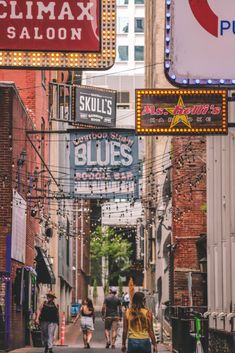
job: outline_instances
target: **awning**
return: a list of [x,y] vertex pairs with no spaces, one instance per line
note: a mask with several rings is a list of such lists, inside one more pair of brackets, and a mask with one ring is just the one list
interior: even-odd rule
[[40,247],[37,247],[36,245],[37,255],[36,259],[37,264],[36,267],[37,277],[37,281],[38,283],[49,284],[55,284],[56,282],[55,276],[50,263],[49,260],[49,258],[44,250]]

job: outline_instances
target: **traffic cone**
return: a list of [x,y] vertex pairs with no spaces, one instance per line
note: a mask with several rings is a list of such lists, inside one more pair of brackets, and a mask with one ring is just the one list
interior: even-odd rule
[[60,345],[64,346],[62,345],[64,345],[65,337],[65,312],[62,313],[61,328],[60,343]]

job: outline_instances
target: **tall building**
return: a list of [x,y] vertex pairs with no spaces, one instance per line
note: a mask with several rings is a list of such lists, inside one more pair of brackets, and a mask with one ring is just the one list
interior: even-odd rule
[[117,0],[116,17],[117,17],[116,38],[116,60],[114,65],[110,70],[103,72],[85,71],[83,74],[83,84],[112,89],[117,90],[117,127],[134,128],[135,96],[135,89],[143,87],[144,83],[144,0]]
[[[208,243],[207,247],[208,255],[208,307],[209,327],[211,346],[211,351],[223,353],[226,352],[232,353],[235,349],[234,331],[235,323],[235,283],[233,271],[235,265],[234,261],[235,255],[235,242],[234,201],[235,197],[234,180],[235,176],[234,143],[234,129],[230,128],[228,136],[212,137],[207,137],[207,183],[208,187],[207,192],[207,211]],[[234,98],[232,94],[232,101],[228,103],[230,107],[228,121],[233,124],[235,120],[234,111]]]
[[[116,127],[134,129],[135,127],[135,89],[144,87],[144,32],[145,0],[117,0],[116,5],[116,58],[114,66],[110,70],[103,72],[87,71],[83,72],[83,79],[82,84],[89,86],[94,86],[116,90],[117,92],[117,110]],[[136,203],[133,209],[134,214],[140,213],[140,204]],[[115,223],[115,215],[112,217],[111,211],[109,222],[110,225]],[[133,229],[133,231],[136,235],[137,224],[137,220],[134,225],[130,225]],[[123,202],[124,207],[132,208],[129,202]],[[124,222],[119,226],[125,233]],[[111,202],[110,208],[116,208],[116,204]],[[142,150],[138,156],[142,158]],[[102,209],[106,209],[105,204]],[[107,223],[104,220],[104,225]],[[140,189],[143,188],[141,184]],[[141,281],[139,280],[138,286]]]
[[[145,151],[143,201],[145,212],[145,287],[154,295],[156,306],[156,312],[162,324],[162,332],[171,333],[171,323],[169,312],[171,306],[184,306],[186,310],[191,306],[197,305],[201,306],[206,303],[205,277],[200,267],[200,258],[199,251],[204,245],[206,229],[206,215],[203,209],[206,203],[206,149],[205,138],[160,136],[145,137]],[[145,63],[146,67],[145,82],[146,88],[164,89],[173,87],[167,80],[164,73],[164,65],[165,47],[164,43],[165,33],[165,2],[161,0],[151,0],[146,3],[145,54]]]
[[49,178],[47,169],[48,161],[48,138],[41,133],[35,134],[35,130],[42,131],[48,128],[48,117],[47,113],[48,101],[48,94],[47,85],[51,77],[50,72],[20,71],[7,71],[1,70],[0,74],[1,88],[1,157],[2,163],[0,172],[2,183],[2,190],[0,218],[0,246],[2,253],[0,264],[0,290],[1,294],[0,313],[1,328],[0,346],[6,349],[21,347],[30,342],[30,333],[29,328],[33,313],[37,310],[37,301],[43,300],[43,295],[55,282],[55,277],[51,265],[51,258],[49,249],[50,237],[48,230],[49,221],[48,216],[48,202],[45,194],[49,184]]

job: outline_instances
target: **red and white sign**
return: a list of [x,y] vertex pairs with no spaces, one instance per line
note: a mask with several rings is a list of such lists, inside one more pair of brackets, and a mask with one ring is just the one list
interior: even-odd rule
[[0,0],[0,50],[6,50],[45,51],[96,52],[101,51],[101,0],[70,0],[66,1],[58,0],[54,1],[46,0],[37,1],[15,0]]
[[235,31],[235,0],[171,0],[168,4],[167,15],[170,20],[170,30],[171,34],[169,39],[166,34],[166,42],[170,43],[169,56],[169,60],[171,68],[171,78],[173,73],[176,77],[188,79],[213,79],[217,80],[226,79],[235,80],[234,61]]

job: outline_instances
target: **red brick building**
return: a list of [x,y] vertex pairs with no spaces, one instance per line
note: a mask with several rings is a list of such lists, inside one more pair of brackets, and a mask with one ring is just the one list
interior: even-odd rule
[[[54,167],[55,179],[59,178],[58,173],[59,165],[49,162],[49,152],[53,153],[53,149],[63,150],[62,144],[51,143],[50,134],[40,132],[54,127],[52,122],[49,126],[48,112],[49,84],[52,80],[52,75],[57,78],[57,82],[67,82],[69,76],[65,73],[54,73],[42,71],[2,71],[0,73],[1,112],[0,117],[0,156],[1,160],[0,175],[0,180],[2,191],[2,197],[0,201],[0,249],[1,253],[0,266],[0,347],[12,349],[24,346],[31,342],[29,326],[32,315],[37,310],[37,302],[41,301],[46,291],[52,287],[56,290],[61,311],[66,311],[66,316],[70,317],[70,296],[72,285],[70,280],[72,269],[72,250],[75,268],[73,281],[74,289],[73,301],[81,300],[87,296],[90,271],[89,264],[90,201],[77,201],[77,209],[69,206],[69,215],[66,226],[67,237],[60,236],[59,218],[55,216],[58,210],[57,200],[49,201],[47,197],[50,188],[54,180],[48,171],[51,163]],[[48,271],[47,278],[43,278],[41,266],[45,266],[44,256],[53,261],[53,271]],[[50,212],[54,215],[53,219],[54,235],[46,235],[46,224]],[[71,216],[73,212],[76,225],[72,224]],[[75,240],[71,239],[71,234],[75,234]],[[70,250],[73,242],[76,247]]]
[[[37,204],[28,197],[43,193],[49,179],[47,173],[41,173],[40,178],[36,180],[35,175],[43,169],[48,159],[48,142],[46,137],[40,134],[29,136],[33,143],[29,141],[26,131],[46,129],[48,125],[48,91],[46,85],[51,73],[44,74],[40,72],[30,71],[0,71],[0,93],[1,97],[0,132],[0,156],[1,160],[0,177],[1,181],[0,218],[0,270],[1,276],[0,287],[0,346],[8,349],[12,349],[23,346],[30,340],[28,327],[31,314],[36,310],[36,296],[35,247],[35,237],[39,232],[39,222],[32,212]],[[46,212],[47,203],[40,208],[42,213]]]
[[73,276],[73,283],[72,300],[74,304],[82,299],[85,299],[88,295],[88,286],[90,279],[90,227],[91,223],[90,214],[90,200],[78,200],[74,202],[73,215],[74,213],[74,228],[76,236],[73,240],[73,269],[74,267]]
[[170,292],[172,305],[193,305],[200,306],[206,304],[206,289],[205,277],[202,273],[204,270],[200,264],[205,266],[206,258],[206,253],[202,254],[205,240],[206,227],[206,140],[203,136],[189,138],[185,137],[172,138],[173,151],[172,170],[172,246],[171,256],[173,268],[171,272],[171,287]]

